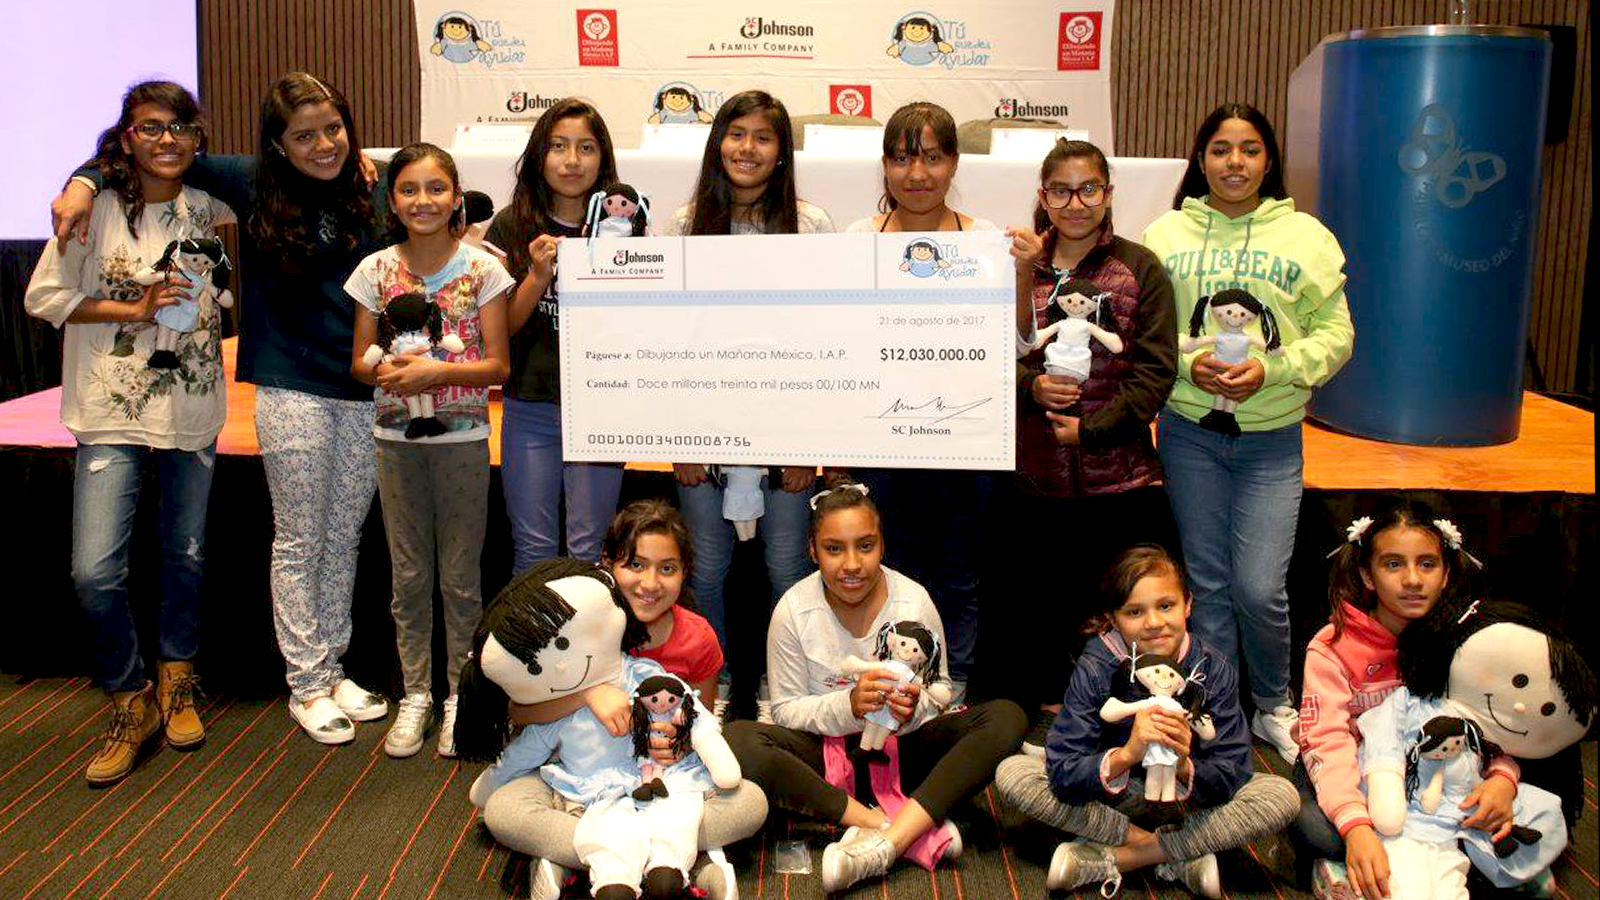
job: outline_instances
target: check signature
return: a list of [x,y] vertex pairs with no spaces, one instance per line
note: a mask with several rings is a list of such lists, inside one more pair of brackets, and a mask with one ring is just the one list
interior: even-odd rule
[[923,420],[938,422],[953,418],[990,402],[993,398],[985,398],[973,401],[954,403],[946,402],[942,396],[937,396],[922,403],[914,404],[899,398],[895,399],[887,409],[877,415],[876,418],[893,418]]

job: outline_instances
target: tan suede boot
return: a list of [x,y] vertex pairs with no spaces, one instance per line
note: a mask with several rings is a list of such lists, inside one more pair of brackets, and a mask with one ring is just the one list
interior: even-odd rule
[[192,663],[187,661],[163,661],[158,664],[158,697],[162,721],[165,725],[165,735],[168,745],[178,750],[190,750],[199,747],[205,740],[204,729],[194,704],[194,694],[199,680],[194,676]]
[[91,787],[104,787],[117,783],[132,771],[144,746],[161,730],[161,719],[154,685],[147,681],[141,690],[112,693],[113,708],[111,721],[104,735],[104,744],[90,761],[84,773]]

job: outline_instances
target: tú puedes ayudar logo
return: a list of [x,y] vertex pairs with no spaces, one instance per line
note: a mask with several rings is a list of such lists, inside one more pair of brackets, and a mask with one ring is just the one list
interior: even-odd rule
[[962,20],[941,18],[928,11],[918,10],[903,14],[895,23],[890,33],[890,41],[885,51],[887,55],[913,67],[937,64],[948,69],[989,65],[992,43],[969,33],[966,22]]
[[499,19],[480,19],[464,11],[452,10],[441,15],[436,21],[428,51],[431,55],[459,65],[476,64],[486,68],[524,62],[526,58],[526,44],[522,39],[506,32]]

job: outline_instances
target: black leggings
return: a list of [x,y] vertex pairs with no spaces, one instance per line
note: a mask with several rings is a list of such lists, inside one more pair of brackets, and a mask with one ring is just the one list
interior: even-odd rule
[[[914,731],[899,738],[901,785],[918,785],[910,794],[936,822],[945,818],[956,803],[977,793],[992,781],[998,763],[1016,751],[1029,721],[1019,706],[1008,700],[989,701],[961,712],[934,718]],[[744,777],[760,785],[772,805],[831,823],[840,823],[847,805],[848,795],[825,780],[822,736],[742,719],[727,726],[724,735],[740,763]]]

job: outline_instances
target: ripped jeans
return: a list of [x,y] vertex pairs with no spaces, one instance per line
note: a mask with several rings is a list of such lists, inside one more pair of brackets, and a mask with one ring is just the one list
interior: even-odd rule
[[155,525],[160,547],[159,659],[172,661],[193,659],[199,644],[199,595],[202,579],[207,508],[215,463],[215,443],[200,451],[157,449],[139,445],[80,444],[77,451],[73,495],[72,578],[93,642],[96,664],[96,683],[110,692],[140,689],[146,677],[128,594],[129,551],[141,485],[141,471],[147,460],[153,467],[159,498]]

